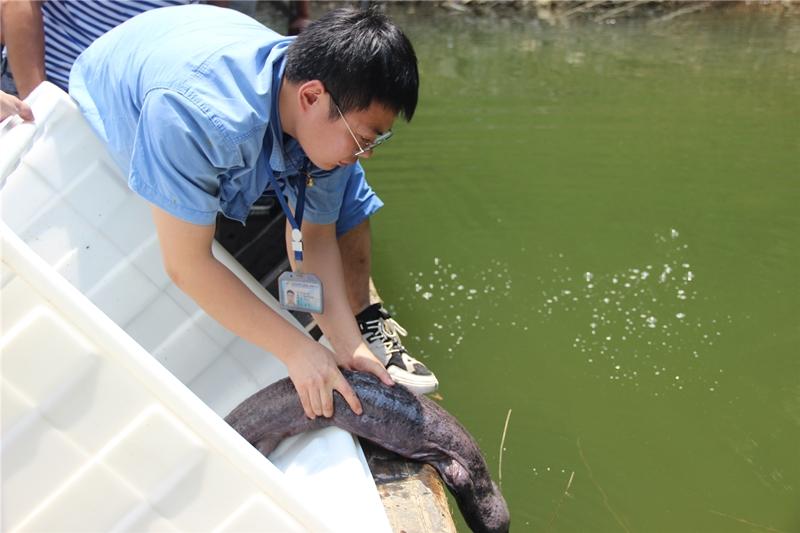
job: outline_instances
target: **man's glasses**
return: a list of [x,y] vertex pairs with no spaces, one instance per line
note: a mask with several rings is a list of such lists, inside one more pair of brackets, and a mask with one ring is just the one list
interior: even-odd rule
[[355,157],[359,157],[365,153],[372,150],[385,142],[392,137],[393,133],[391,129],[377,136],[373,141],[366,143],[363,147],[347,121],[344,116],[338,104],[332,94],[329,92],[332,101],[352,137],[359,149],[353,154]]

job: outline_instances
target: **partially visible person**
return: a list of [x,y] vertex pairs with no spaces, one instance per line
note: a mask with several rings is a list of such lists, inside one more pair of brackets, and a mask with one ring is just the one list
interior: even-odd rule
[[[389,138],[396,116],[410,120],[417,105],[419,81],[414,47],[400,29],[377,10],[336,10],[313,23],[296,38],[286,38],[243,15],[202,5],[160,9],[135,17],[98,39],[78,58],[70,77],[70,93],[127,177],[129,187],[150,204],[166,271],[176,285],[217,321],[238,336],[277,356],[286,366],[308,417],[333,415],[333,390],[338,391],[357,414],[362,411],[357,397],[336,366],[373,373],[389,386],[395,380],[421,393],[434,391],[439,383],[430,371],[407,352],[400,342],[401,329],[378,304],[370,305],[371,237],[369,219],[383,204],[368,184],[358,159],[371,157],[375,149]],[[255,296],[210,252],[218,214],[243,223],[251,206],[268,188],[273,191],[287,216],[286,241],[297,284],[314,294],[315,305],[303,306],[314,315],[331,348],[315,343]]]
[[0,90],[0,121],[4,120],[11,115],[18,115],[25,120],[32,121],[34,118],[32,111],[29,105],[15,96],[4,92]]
[[198,0],[155,0],[139,1],[103,0],[99,1],[39,0],[0,0],[0,43],[4,45],[6,54],[4,61],[0,90],[24,99],[42,82],[48,80],[67,92],[70,71],[75,60],[97,38],[132,17],[153,8],[194,3]]
[[309,0],[297,0],[289,3],[289,16],[288,35],[292,36],[299,35],[311,22]]

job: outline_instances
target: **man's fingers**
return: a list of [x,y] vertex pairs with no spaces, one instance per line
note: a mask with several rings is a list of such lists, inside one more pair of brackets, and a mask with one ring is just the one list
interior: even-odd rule
[[299,390],[297,391],[304,411],[306,416],[310,419],[314,419],[315,417],[310,404],[309,397],[307,389],[301,391]]
[[17,110],[17,114],[23,119],[27,121],[33,121],[34,119],[32,110],[28,104],[22,101],[18,101],[16,106]]
[[389,386],[394,386],[395,382],[385,367],[381,364],[377,362],[377,368],[380,373],[376,374],[381,380],[385,384]]
[[17,115],[26,121],[30,121],[34,120],[33,112],[28,104],[14,96],[0,91],[0,120],[7,118],[8,116]]
[[320,416],[323,414],[322,403],[320,398],[321,394],[319,389],[315,387],[309,391],[309,396],[312,410],[315,416]]
[[386,369],[377,359],[366,359],[365,362],[365,368],[361,369],[371,373],[378,377],[383,383],[389,386],[393,386],[395,383]]
[[341,373],[334,388],[341,394],[352,410],[356,415],[361,415],[363,411],[361,403],[357,396],[350,385],[346,380]]
[[328,391],[321,391],[322,408],[323,414],[327,419],[333,416],[334,409],[333,404],[333,390]]

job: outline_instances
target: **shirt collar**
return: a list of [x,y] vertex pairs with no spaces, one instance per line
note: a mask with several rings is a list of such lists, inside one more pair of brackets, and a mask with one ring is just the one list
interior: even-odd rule
[[279,96],[286,65],[286,51],[291,41],[277,44],[270,53],[273,63],[272,76],[273,74],[272,87],[271,116],[270,121],[269,134],[272,139],[272,147],[270,157],[270,166],[273,170],[281,172],[286,171],[285,150],[282,128],[280,121],[279,110]]

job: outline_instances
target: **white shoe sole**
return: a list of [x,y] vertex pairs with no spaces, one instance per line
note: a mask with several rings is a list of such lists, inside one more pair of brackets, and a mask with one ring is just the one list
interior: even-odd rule
[[388,372],[395,382],[403,385],[410,390],[418,394],[429,394],[435,392],[438,387],[438,381],[433,375],[425,376],[416,376],[405,371],[395,366],[389,366]]

